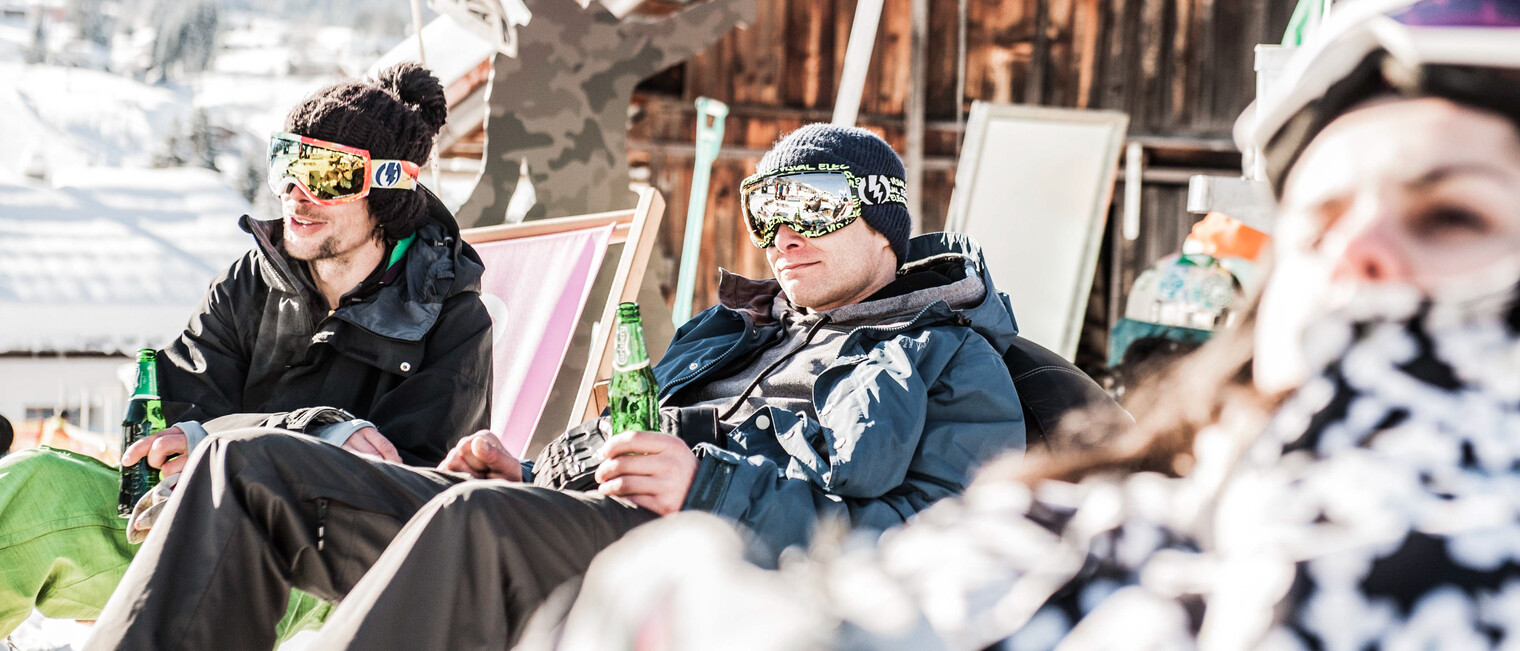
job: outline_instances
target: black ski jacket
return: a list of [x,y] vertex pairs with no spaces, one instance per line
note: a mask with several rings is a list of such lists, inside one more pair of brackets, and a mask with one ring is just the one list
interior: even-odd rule
[[402,260],[375,273],[342,298],[339,308],[330,312],[303,264],[290,258],[279,247],[283,224],[244,217],[239,224],[254,236],[257,245],[215,280],[182,335],[159,354],[159,386],[169,421],[202,421],[235,414],[207,431],[280,419],[278,414],[308,407],[336,407],[372,422],[410,465],[436,465],[459,438],[488,427],[490,410],[492,323],[478,292],[484,267],[476,252],[461,240],[458,225],[443,204],[428,194],[429,218]]

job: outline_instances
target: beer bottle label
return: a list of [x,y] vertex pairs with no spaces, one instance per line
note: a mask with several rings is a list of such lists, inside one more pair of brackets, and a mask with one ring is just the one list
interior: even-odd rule
[[616,330],[613,360],[613,372],[626,372],[648,367],[650,363],[646,355],[636,361],[629,359],[632,355],[630,336],[630,328],[620,327]]

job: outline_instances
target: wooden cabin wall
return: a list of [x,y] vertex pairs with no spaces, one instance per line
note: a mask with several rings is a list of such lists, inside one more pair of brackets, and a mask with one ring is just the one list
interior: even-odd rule
[[[1186,171],[1238,172],[1238,155],[1227,141],[1236,116],[1254,97],[1253,45],[1280,40],[1294,0],[968,0],[965,96],[956,98],[958,2],[931,0],[927,47],[925,148],[922,231],[938,230],[943,224],[953,187],[959,138],[955,120],[976,100],[1122,110],[1131,115],[1131,137],[1159,144],[1151,163],[1180,169],[1144,184],[1141,238],[1131,243],[1115,236],[1123,186],[1118,186],[1079,360],[1087,369],[1102,363],[1107,331],[1134,276],[1154,259],[1177,250],[1196,217],[1186,214]],[[669,204],[660,237],[667,258],[651,263],[664,265],[671,298],[684,234],[694,155],[695,111],[691,101],[703,95],[730,104],[723,149],[712,170],[694,312],[715,303],[718,267],[751,276],[769,276],[762,252],[749,245],[738,217],[737,187],[773,142],[802,123],[829,121],[856,4],[854,0],[758,0],[758,19],[747,29],[737,30],[678,68],[645,83],[635,98],[629,138],[631,163],[647,169],[648,181],[663,192]],[[861,103],[859,123],[882,134],[900,153],[905,152],[904,113],[910,87],[910,0],[886,0]]]

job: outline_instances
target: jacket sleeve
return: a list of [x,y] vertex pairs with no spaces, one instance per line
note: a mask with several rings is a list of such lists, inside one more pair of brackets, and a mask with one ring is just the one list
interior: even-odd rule
[[492,322],[478,295],[468,292],[447,299],[442,314],[427,338],[423,364],[419,370],[379,398],[367,418],[398,450],[404,462],[411,465],[432,466],[440,462],[458,440],[479,430],[489,428],[492,379]]
[[160,352],[157,365],[160,393],[165,402],[167,420],[172,423],[179,421],[202,421],[236,412],[241,405],[244,382],[249,366],[249,355],[244,338],[237,328],[236,306],[240,303],[246,306],[256,293],[256,260],[251,253],[232,266],[213,282],[183,333]]
[[927,379],[910,359],[912,352],[900,347],[878,346],[847,377],[839,381],[820,412],[820,420],[774,408],[760,410],[740,427],[769,428],[792,459],[784,469],[763,455],[742,456],[709,444],[698,445],[699,466],[685,508],[709,511],[746,526],[774,552],[807,542],[820,518],[843,518],[852,526],[882,530],[895,526],[939,499],[963,492],[976,466],[1002,450],[1023,448],[1023,418],[1012,380],[1000,357],[981,336],[967,336],[936,376]]

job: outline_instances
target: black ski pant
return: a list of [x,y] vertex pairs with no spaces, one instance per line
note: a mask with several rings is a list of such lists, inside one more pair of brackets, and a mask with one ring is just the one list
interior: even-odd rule
[[455,474],[372,461],[315,439],[278,430],[259,429],[211,437],[195,453],[170,502],[99,619],[86,649],[270,650],[292,586],[342,604],[329,619],[318,648],[415,649],[508,648],[534,609],[560,584],[583,573],[597,552],[655,514],[622,501],[586,493],[564,493],[510,482],[466,480]]

